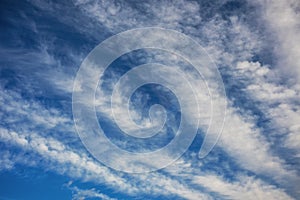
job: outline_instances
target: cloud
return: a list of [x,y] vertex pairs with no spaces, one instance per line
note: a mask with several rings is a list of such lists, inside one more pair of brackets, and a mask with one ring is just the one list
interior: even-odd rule
[[68,189],[72,191],[72,199],[75,200],[80,200],[92,198],[95,199],[93,198],[104,200],[117,200],[114,198],[112,198],[102,193],[96,189],[95,188],[89,189],[81,189],[75,186],[72,186],[72,182],[67,183],[69,184],[65,184],[65,185]]
[[300,64],[300,57],[299,59],[300,51],[300,36],[299,38],[300,30],[300,26],[299,1],[295,0],[282,1],[278,0],[268,0],[264,1],[256,1],[261,7],[261,15],[266,22],[266,24],[270,31],[272,37],[275,42],[275,52],[279,58],[277,64],[280,69],[282,73],[287,73],[288,76],[294,76],[294,81],[299,82],[300,78],[300,72],[299,68]]
[[[208,198],[207,196],[200,193],[197,197],[197,191],[192,189],[187,188],[179,183],[177,180],[161,174],[154,174],[135,176],[137,180],[136,186],[134,182],[130,184],[125,180],[117,174],[113,173],[105,167],[101,166],[93,161],[84,154],[72,150],[64,144],[49,136],[45,138],[36,133],[25,133],[19,134],[15,132],[2,129],[1,132],[1,140],[7,143],[16,145],[29,151],[33,151],[39,154],[45,159],[58,164],[59,162],[59,169],[56,164],[53,166],[47,166],[60,173],[67,173],[70,177],[83,178],[84,180],[99,181],[98,177],[102,177],[100,182],[110,185],[115,185],[114,187],[121,188],[123,190],[134,193],[143,191],[149,193],[154,192],[160,194],[175,194],[189,199]],[[39,111],[42,113],[48,113],[39,106]],[[14,160],[5,159],[10,161],[6,163],[8,167]],[[145,187],[150,183],[155,185],[149,187]],[[20,110],[16,103],[15,110]],[[144,185],[139,182],[147,180]],[[51,118],[55,118],[55,114],[48,117]],[[20,162],[24,162],[29,159],[24,159],[24,161],[17,161]],[[43,116],[47,118],[47,115],[41,115]],[[18,102],[21,104],[24,102]]]
[[231,182],[223,180],[216,176],[212,175],[208,175],[206,176],[197,176],[193,177],[193,182],[201,185],[206,187],[213,192],[217,192],[221,194],[224,198],[237,199],[235,200],[242,199],[249,200],[254,198],[257,199],[274,199],[283,200],[294,199],[287,195],[284,191],[277,188],[275,186],[267,185],[261,181],[250,177],[241,177],[237,182]]
[[[277,128],[279,131],[271,131],[276,135],[284,135],[283,146],[294,149],[297,153],[295,157],[299,156],[299,151],[300,147],[298,134],[299,132],[298,122],[300,118],[299,109],[299,101],[300,85],[299,81],[300,73],[299,69],[300,63],[299,57],[300,53],[300,36],[299,38],[300,28],[299,2],[291,0],[287,1],[267,0],[269,1],[256,1],[261,7],[261,11],[260,15],[262,16],[268,29],[272,33],[271,37],[275,47],[273,52],[277,55],[276,64],[276,72],[269,72],[268,74],[273,74],[273,78],[267,78],[260,76],[256,77],[255,82],[248,87],[252,96],[267,105],[261,106],[265,113],[273,121],[272,126]],[[280,79],[277,84],[274,76]],[[279,106],[274,106],[275,103]]]
[[[106,167],[101,165],[83,153],[75,152],[68,148],[58,141],[50,137],[47,138],[41,137],[34,133],[20,135],[14,132],[10,132],[2,128],[0,134],[1,141],[14,145],[26,151],[37,153],[44,159],[50,161],[50,164],[40,166],[57,171],[55,172],[66,174],[74,178],[80,178],[84,180],[109,185],[114,188],[132,195],[143,192],[150,194],[150,193],[166,195],[176,195],[191,199],[210,199],[209,196],[198,191],[192,190],[179,182],[163,175],[157,174],[153,174],[137,176],[132,176],[137,180],[131,179],[127,180],[120,174],[113,172]],[[12,160],[6,160],[5,166],[11,165]],[[25,159],[23,160],[19,160],[20,164],[28,164]]]
[[274,139],[278,136],[284,137],[283,144],[277,143],[275,145],[292,149],[299,153],[300,147],[298,135],[299,129],[298,122],[300,119],[300,114],[299,110],[300,106],[298,99],[300,93],[296,85],[292,87],[285,84],[278,83],[280,79],[277,75],[280,71],[278,69],[270,70],[268,66],[263,66],[257,62],[256,63],[244,61],[244,62],[237,63],[237,71],[235,72],[236,76],[244,76],[240,83],[245,85],[243,89],[251,98],[253,100],[258,103],[256,104],[264,115],[270,122],[265,131],[270,132],[269,137],[273,137]]
[[[50,107],[47,103],[31,97],[25,97],[20,94],[28,89],[35,95],[35,89],[31,86],[32,81],[24,82],[21,88],[10,90],[1,88],[0,103],[5,106],[1,107],[1,142],[5,144],[5,150],[1,150],[1,170],[13,169],[14,162],[32,166],[43,167],[75,178],[108,185],[115,190],[132,195],[143,193],[158,195],[173,195],[189,199],[209,199],[215,197],[238,199],[255,197],[290,199],[288,194],[298,192],[291,185],[298,185],[298,169],[290,164],[284,156],[277,152],[277,148],[270,138],[284,135],[284,142],[280,147],[295,149],[299,154],[299,101],[299,85],[285,85],[277,77],[273,66],[268,66],[252,61],[254,55],[260,52],[263,41],[255,27],[251,27],[238,16],[232,16],[225,20],[217,15],[205,20],[198,14],[207,9],[195,2],[176,1],[176,3],[162,2],[155,4],[139,3],[135,6],[125,2],[73,1],[80,12],[75,12],[81,17],[60,16],[57,11],[66,9],[58,4],[33,1],[33,4],[62,23],[76,27],[75,30],[89,37],[98,38],[96,44],[109,34],[132,28],[150,26],[160,26],[175,29],[188,34],[205,47],[219,66],[223,76],[230,75],[230,79],[225,82],[228,92],[235,83],[240,83],[248,104],[254,102],[271,122],[271,127],[276,131],[269,131],[257,125],[257,116],[245,109],[243,93],[233,94],[229,98],[227,122],[218,146],[227,153],[229,158],[242,169],[243,176],[234,175],[235,181],[227,180],[215,172],[206,175],[192,168],[201,164],[201,160],[191,161],[179,160],[173,172],[167,170],[150,174],[129,176],[108,169],[92,159],[78,143],[79,139],[75,134],[69,108],[62,110]],[[20,65],[16,71],[31,65],[36,65],[24,74],[29,74],[40,66],[44,66],[43,70],[36,72],[34,77],[47,82],[58,93],[57,89],[62,90],[65,96],[70,97],[72,83],[77,67],[73,67],[70,71],[64,69],[70,67],[65,65],[58,58],[53,56],[53,50],[59,47],[39,40],[40,46],[37,51],[25,49],[1,49],[5,58],[17,55],[11,64]],[[281,60],[277,64],[281,70],[285,66],[290,66],[289,73],[297,71],[299,64],[298,37],[298,15],[295,11],[295,4],[273,1],[265,6],[266,12],[262,13],[276,35],[274,42],[280,40],[275,52]],[[72,60],[74,65],[79,66],[82,56],[74,51],[67,51],[66,56]],[[13,155],[11,146],[33,153],[31,158]],[[78,193],[97,196],[102,194],[97,189],[85,192],[75,187]],[[100,110],[104,113],[109,113],[106,103]],[[100,96],[100,103],[107,102],[104,96]],[[246,176],[247,172],[255,174],[256,178]],[[40,157],[44,160],[40,163],[33,161]],[[183,87],[182,94],[188,98],[190,94],[186,94]],[[206,122],[208,113],[204,112],[204,122]],[[42,83],[41,90],[49,91]],[[31,26],[37,33],[39,26]],[[286,193],[282,188],[293,188]],[[176,80],[175,76],[165,76],[167,78]],[[228,167],[233,174],[236,169]],[[191,108],[192,119],[195,108]],[[57,66],[61,70],[57,70],[52,66]],[[184,177],[178,175],[187,172]],[[188,166],[182,169],[181,165]],[[46,165],[48,161],[53,164]],[[241,103],[236,106],[236,101]],[[66,140],[72,137],[72,141]]]
[[[41,167],[53,170],[58,173],[65,174],[71,177],[103,184],[109,185],[114,188],[133,195],[137,193],[145,192],[149,194],[153,192],[156,194],[170,195],[170,194],[184,197],[193,196],[196,198],[208,199],[210,195],[202,194],[201,192],[189,189],[190,188],[181,184],[181,183],[166,176],[158,174],[153,176],[135,176],[136,180],[122,178],[122,173],[113,172],[106,167],[101,165],[88,156],[84,150],[78,149],[75,150],[69,146],[67,141],[61,142],[52,136],[46,135],[40,132],[44,128],[29,127],[25,126],[26,122],[22,123],[17,127],[11,127],[11,129],[15,129],[16,131],[11,130],[2,127],[0,131],[0,141],[12,147],[21,148],[23,152],[27,152],[30,153],[18,156],[13,156],[10,152],[4,151],[1,158],[2,164],[1,163],[2,169],[12,169],[15,164],[18,164]],[[30,125],[38,124],[42,121],[49,119],[59,122],[60,114],[59,112],[53,112],[47,116],[43,114],[50,112],[46,109],[42,108],[39,104],[35,103],[34,106],[38,107],[39,114],[41,119],[34,121],[38,118],[31,119]],[[14,113],[14,119],[19,120],[23,119],[23,115],[19,115],[18,111],[21,111],[20,106],[24,105],[24,101],[19,100],[14,102],[15,107],[10,107],[10,113]],[[9,95],[14,95],[14,92],[7,92],[5,96],[7,99]],[[28,106],[29,111],[35,111],[34,107]],[[145,186],[141,186],[141,181],[146,179]],[[41,162],[35,162],[35,160],[39,160],[39,157],[43,158]],[[62,131],[69,128],[66,123],[67,127],[62,127]],[[56,131],[59,131],[58,126]],[[33,128],[37,130],[33,131],[32,132]]]

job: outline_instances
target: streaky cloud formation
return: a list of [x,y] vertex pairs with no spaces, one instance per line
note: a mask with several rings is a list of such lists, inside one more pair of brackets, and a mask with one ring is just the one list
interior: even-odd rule
[[[280,1],[276,0],[234,1],[229,0],[207,1],[115,1],[75,0],[63,2],[35,0],[29,0],[24,2],[6,1],[1,2],[0,65],[0,188],[10,188],[18,192],[0,191],[0,198],[22,199],[39,199],[33,194],[26,193],[19,188],[33,187],[40,179],[35,174],[43,175],[50,174],[42,184],[50,188],[50,183],[57,176],[63,179],[55,192],[45,192],[47,198],[100,199],[294,199],[299,198],[300,173],[300,110],[300,71],[299,2],[295,0]],[[129,174],[111,169],[97,161],[85,148],[76,132],[72,112],[72,101],[73,83],[82,61],[94,47],[109,37],[126,30],[146,27],[158,27],[172,29],[185,34],[203,46],[218,67],[226,90],[227,111],[223,132],[212,152],[200,160],[198,154],[210,116],[206,103],[199,105],[200,124],[197,136],[187,152],[176,161],[167,167],[158,171],[142,174]],[[131,151],[138,150],[142,152],[155,149],[169,142],[177,131],[180,114],[175,96],[166,88],[154,85],[137,90],[130,99],[131,103],[129,107],[130,115],[137,124],[146,126],[151,124],[148,111],[153,102],[165,105],[167,116],[166,124],[157,137],[151,143],[120,136],[120,128],[115,124],[110,108],[110,97],[113,88],[121,76],[138,65],[155,62],[176,67],[185,75],[197,77],[190,65],[174,54],[146,49],[122,56],[112,63],[105,75],[99,80],[95,99],[84,103],[95,106],[99,122],[104,127],[114,143]],[[209,101],[209,95],[200,77],[194,84],[202,90],[198,95],[204,102]],[[170,82],[178,82],[178,78],[171,73],[157,70]],[[195,108],[190,106],[188,120],[191,124],[198,115]],[[222,107],[223,97],[218,97],[214,109],[216,116]],[[186,85],[181,85],[181,94],[189,100],[192,96],[185,90]],[[115,107],[119,113],[128,112],[122,102]],[[13,184],[20,179],[26,179],[29,186]],[[122,125],[130,127],[131,119],[122,118]],[[87,75],[92,79],[98,79],[91,70]],[[164,162],[163,158],[155,162]],[[3,184],[10,177],[8,183]]]

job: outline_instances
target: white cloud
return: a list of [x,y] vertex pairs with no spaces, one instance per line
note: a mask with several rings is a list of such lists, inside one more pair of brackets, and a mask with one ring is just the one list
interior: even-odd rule
[[[1,89],[1,103],[7,106],[2,110],[10,115],[4,118],[4,122],[10,125],[14,131],[1,130],[1,140],[38,153],[44,158],[60,164],[57,170],[55,166],[48,167],[61,173],[66,173],[72,177],[78,177],[88,180],[96,181],[101,176],[101,181],[130,192],[142,191],[155,192],[166,195],[172,193],[188,199],[210,198],[210,196],[203,193],[186,185],[183,180],[155,173],[151,175],[135,176],[146,183],[129,183],[117,174],[100,165],[84,154],[75,151],[55,138],[46,137],[36,129],[37,133],[32,134],[29,130],[32,126],[36,128],[39,124],[46,128],[52,128],[62,125],[63,129],[73,132],[69,118],[56,111],[45,110],[42,106],[31,101],[23,101],[18,93],[9,92]],[[120,4],[116,3],[91,1],[76,1],[77,6],[85,13],[114,33],[130,28],[156,25],[176,29],[191,34],[196,40],[201,42],[202,36],[207,36],[207,48],[217,63],[232,66],[229,70],[236,70],[234,62],[251,59],[253,52],[260,48],[259,38],[237,17],[231,17],[229,24],[222,20],[215,18],[205,24],[202,32],[191,26],[198,25],[202,20],[199,16],[201,9],[198,4],[180,1],[175,4],[164,3],[155,5],[143,4],[146,9],[146,16],[138,10],[124,3]],[[287,183],[297,177],[293,171],[289,171],[285,162],[271,152],[270,145],[262,134],[262,131],[255,126],[255,121],[251,115],[240,113],[238,108],[229,107],[227,124],[224,129],[222,138],[219,144],[240,166],[259,175],[265,175],[280,182],[284,179]],[[274,123],[290,131],[285,143],[288,147],[299,148],[299,128],[297,124],[299,116],[299,107],[288,99],[287,103],[285,98],[294,99],[298,98],[299,90],[272,83],[262,78],[270,73],[271,69],[257,63],[241,62],[236,65],[240,73],[234,75],[239,78],[244,78],[248,76],[252,79],[259,77],[258,82],[247,82],[247,92],[255,99],[263,102],[262,106]],[[279,65],[286,66],[291,66],[290,71],[298,71],[299,62],[299,24],[298,15],[288,3],[279,0],[271,2],[266,8],[265,18],[277,35],[280,41],[280,48],[276,49],[277,54],[283,58]],[[226,181],[219,177],[207,175],[195,178],[195,182],[215,192],[238,199],[253,196],[271,198],[290,198],[282,191],[259,181],[247,178],[240,183]],[[72,77],[62,79],[66,74],[58,72],[55,77],[45,79],[58,87],[70,92],[71,88],[65,86],[72,82]],[[34,59],[44,56],[44,63],[49,65],[57,63],[44,48],[38,56],[34,55],[30,57]],[[7,151],[1,157],[4,168],[10,169],[14,165],[11,156]],[[57,5],[36,2],[42,9],[55,11]],[[221,41],[225,41],[228,32],[236,39],[227,41],[225,46]],[[270,109],[270,103],[281,103],[278,107]],[[94,33],[93,29],[98,29],[93,26],[86,29]],[[24,118],[29,119],[27,123],[21,122]],[[58,19],[65,20],[61,15]],[[203,34],[198,38],[199,31]],[[65,24],[71,21],[66,19]],[[211,181],[215,184],[206,184]],[[20,54],[18,51],[13,54]],[[193,172],[189,176],[194,176]]]
[[[180,1],[172,2],[163,1],[159,3],[155,4],[151,4],[147,2],[136,2],[137,5],[133,6],[128,2],[104,2],[92,0],[89,1],[75,0],[74,4],[79,7],[82,11],[95,20],[106,26],[110,31],[117,32],[123,31],[127,29],[132,28],[155,26],[161,26],[166,28],[170,28],[181,27],[180,22],[185,23],[188,27],[192,28],[192,25],[198,25],[201,21],[201,17],[199,17],[199,5],[195,2]],[[141,10],[134,8],[137,6],[141,8]]]
[[[52,165],[40,166],[54,170],[60,173],[66,174],[74,178],[80,178],[86,181],[90,181],[98,183],[104,183],[114,188],[132,195],[137,194],[142,192],[166,195],[176,195],[190,199],[210,199],[209,195],[203,194],[199,191],[193,190],[177,181],[158,173],[132,176],[137,180],[130,178],[127,180],[120,174],[113,172],[106,167],[99,164],[85,154],[73,151],[68,148],[60,148],[65,146],[60,142],[50,137],[46,138],[41,137],[35,133],[26,134],[26,136],[22,135],[3,129],[0,130],[0,137],[1,141],[21,147],[25,151],[33,152],[37,153],[47,160],[51,161]],[[7,168],[11,168],[13,160],[6,160],[5,165]],[[27,164],[25,159],[18,161],[22,164]],[[24,138],[27,138],[26,142],[23,142]]]
[[[224,127],[222,136],[218,145],[224,149],[242,168],[249,170],[257,174],[269,177],[281,184],[285,183],[286,180],[293,180],[293,182],[298,178],[294,171],[289,171],[287,166],[284,161],[271,152],[270,145],[262,134],[261,130],[255,126],[255,118],[247,114],[239,114],[238,109],[230,106],[227,113],[227,119],[225,127]],[[260,76],[265,76],[269,71],[267,67],[262,67],[257,63],[250,64],[246,62],[238,63],[237,69],[242,73],[248,73],[249,75]],[[106,111],[108,117],[110,114],[110,103],[102,104],[101,112],[105,114]],[[179,93],[188,99],[193,98],[191,94],[186,92],[188,91],[183,88]],[[177,76],[168,74],[163,74],[167,80],[176,82]],[[190,117],[198,116],[195,113],[195,109],[191,108],[190,113]],[[203,105],[201,113],[206,113],[207,106]],[[215,109],[215,112],[218,112],[220,108],[218,104]],[[99,96],[107,100],[104,95]],[[124,109],[121,105],[118,109]],[[98,91],[102,94],[105,92],[103,91]],[[125,123],[128,119],[123,119]],[[234,75],[238,76],[241,74],[236,74]],[[100,101],[99,103],[104,103]]]
[[[35,133],[30,133],[18,134],[5,129],[1,128],[0,136],[2,141],[4,141],[7,143],[15,145],[22,148],[26,151],[37,153],[43,157],[44,159],[52,161],[54,165],[53,168],[57,171],[62,173],[64,171],[68,169],[67,173],[71,176],[76,178],[80,177],[89,180],[94,180],[101,177],[101,182],[105,182],[112,185],[125,186],[126,190],[131,191],[130,187],[127,188],[124,180],[120,177],[111,173],[109,169],[96,163],[90,158],[83,153],[75,152],[70,149],[65,147],[65,145],[58,141],[50,137],[42,137]],[[56,164],[54,163],[59,163],[59,167],[54,167]],[[69,168],[67,164],[72,164]],[[71,170],[75,167],[74,171]],[[96,176],[93,178],[91,177]]]
[[[141,192],[145,192],[149,194],[176,195],[189,199],[210,199],[210,195],[205,194],[196,189],[191,188],[187,185],[190,178],[197,174],[194,170],[189,172],[186,177],[186,183],[181,183],[184,179],[177,177],[176,179],[177,174],[182,172],[176,170],[171,176],[167,176],[160,173],[154,173],[138,175],[133,175],[134,179],[129,177],[130,183],[119,174],[112,172],[107,168],[94,161],[83,153],[74,151],[64,144],[51,137],[45,138],[34,132],[20,134],[12,131],[1,129],[0,134],[1,140],[8,144],[15,145],[22,148],[26,151],[38,153],[40,155],[45,159],[54,163],[53,165],[41,166],[46,167],[74,178],[80,178],[87,181],[104,183],[118,189],[125,191],[129,194],[137,194]],[[231,192],[232,188],[226,190],[220,189],[212,189],[215,192],[226,195]],[[232,194],[233,197],[239,195],[244,192],[244,187],[238,187],[239,191]],[[28,160],[23,158],[22,160],[16,160],[25,165]],[[212,177],[208,176],[209,177],[203,176],[208,180],[213,181]],[[209,187],[201,182],[199,182],[200,185],[211,189]],[[256,187],[248,189],[253,192]],[[221,180],[220,184],[228,184]],[[184,165],[186,166],[190,169],[190,165]],[[183,172],[187,172],[189,170],[183,170]],[[279,192],[280,195],[285,195],[280,192]],[[13,163],[13,159],[9,161]],[[12,165],[11,163],[7,163],[8,165]]]
[[227,198],[237,200],[242,199],[246,200],[257,199],[261,200],[268,199],[272,199],[283,200],[294,199],[287,195],[284,191],[279,189],[274,186],[266,184],[259,180],[255,180],[254,178],[248,177],[240,177],[238,181],[234,182],[231,182],[223,180],[219,177],[214,175],[209,175],[205,176],[193,176],[193,182],[201,185],[207,188],[213,192],[217,192],[221,194],[226,200]]
[[88,189],[81,189],[75,186],[72,186],[72,182],[67,183],[69,184],[65,184],[66,187],[72,191],[72,200],[82,200],[91,198],[95,199],[93,198],[104,200],[117,200],[114,198],[112,198],[102,193],[98,190],[94,188]]
[[261,11],[261,15],[266,22],[266,26],[270,29],[270,33],[274,33],[270,36],[274,38],[275,52],[278,56],[279,59],[277,64],[280,69],[282,73],[286,74],[290,77],[294,76],[295,81],[299,82],[300,78],[300,44],[300,18],[299,9],[300,3],[296,0],[288,0],[284,1],[278,0],[259,0],[255,2],[260,4],[262,8]]
[[12,157],[11,153],[7,150],[3,150],[5,151],[1,151],[0,158],[1,166],[0,164],[0,169],[1,171],[6,170],[12,170],[14,166],[14,162],[11,157]]
[[[23,99],[19,92],[17,92],[10,90],[6,90],[1,86],[0,92],[1,96],[0,100],[1,104],[6,106],[1,107],[2,112],[5,117],[3,115],[2,122],[15,128],[19,128],[17,124],[22,124],[21,129],[30,129],[36,128],[39,126],[43,126],[44,128],[51,129],[63,124],[67,129],[72,130],[71,126],[72,120],[65,114],[61,114],[61,112],[54,108],[45,109],[41,104],[31,100],[27,100]],[[24,123],[25,120],[28,123]]]
[[273,128],[269,136],[276,136],[280,135],[285,137],[285,143],[281,145],[281,146],[293,149],[300,153],[299,131],[300,111],[300,106],[299,101],[300,93],[296,86],[291,87],[287,85],[277,83],[278,76],[276,76],[279,72],[275,69],[271,71],[267,66],[262,66],[258,63],[247,62],[243,62],[237,63],[237,71],[235,71],[235,76],[243,76],[242,82],[245,86],[244,90],[254,101],[259,102],[257,105],[261,110],[265,116],[269,118],[272,124]]

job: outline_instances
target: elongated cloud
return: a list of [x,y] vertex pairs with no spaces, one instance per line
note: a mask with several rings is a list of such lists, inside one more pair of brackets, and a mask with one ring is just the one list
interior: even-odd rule
[[[5,148],[0,150],[0,170],[12,170],[20,164],[48,169],[67,176],[92,183],[105,185],[116,192],[134,197],[144,194],[189,199],[251,199],[255,198],[270,199],[289,199],[298,198],[299,168],[296,164],[300,158],[299,127],[299,78],[295,78],[299,68],[299,14],[297,1],[258,1],[245,4],[235,4],[229,1],[221,1],[212,7],[202,2],[177,1],[173,3],[164,1],[153,3],[141,2],[134,5],[126,2],[74,1],[72,6],[34,0],[28,3],[39,11],[45,13],[65,28],[71,26],[81,37],[75,41],[87,41],[87,46],[75,46],[85,53],[80,53],[71,45],[61,45],[62,39],[54,33],[45,31],[45,27],[28,17],[28,26],[36,33],[47,38],[55,38],[51,42],[42,40],[43,37],[32,39],[39,44],[37,49],[30,49],[24,45],[17,50],[1,44],[2,60],[10,60],[1,65],[5,72],[1,74],[0,102],[1,106],[0,142]],[[111,170],[93,159],[82,146],[76,134],[71,116],[70,101],[73,80],[82,58],[96,45],[110,35],[132,28],[145,26],[160,26],[180,31],[192,37],[203,45],[219,67],[228,93],[228,106],[226,123],[220,140],[213,152],[206,159],[198,160],[195,149],[191,149],[178,161],[164,170],[150,174],[128,175]],[[106,88],[102,88],[96,102],[102,115],[111,120],[109,105],[106,98]],[[73,190],[79,194],[73,198],[90,197],[110,198],[109,194],[103,194],[99,188],[84,191],[73,185]],[[205,129],[209,116],[206,105],[201,105],[202,129]],[[262,23],[266,29],[250,24],[255,22],[249,20],[248,14],[262,17]],[[272,55],[265,60],[262,49],[268,46],[275,47]],[[56,12],[70,9],[76,9],[76,17],[71,14],[62,15]],[[19,44],[23,44],[17,32],[11,33]],[[262,36],[266,34],[266,30],[272,33],[266,42]],[[132,114],[140,120],[139,111],[132,109]],[[195,108],[190,107],[190,118],[195,117]],[[190,97],[183,85],[182,94],[188,98]],[[234,11],[236,7],[240,7],[238,11],[228,13],[223,10],[230,9]],[[157,60],[164,61],[164,56],[155,54]],[[177,78],[171,75],[165,77],[176,82]],[[9,70],[15,71],[16,75],[6,75]],[[23,153],[15,154],[13,149],[20,149]],[[214,166],[207,164],[212,160],[217,160]],[[58,49],[66,50],[62,57],[58,56],[62,53]],[[203,92],[200,97],[207,98],[207,93]],[[149,120],[145,119],[141,123],[148,124]],[[170,128],[175,130],[176,126],[172,123]],[[291,74],[295,74],[294,79],[290,80]],[[125,126],[127,119],[122,119]],[[250,10],[248,5],[254,5]],[[137,103],[142,103],[140,98]]]

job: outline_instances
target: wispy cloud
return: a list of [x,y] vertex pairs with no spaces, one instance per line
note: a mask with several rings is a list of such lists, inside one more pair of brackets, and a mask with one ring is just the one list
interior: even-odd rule
[[72,182],[70,181],[69,183],[65,184],[66,187],[72,191],[72,199],[75,200],[80,200],[92,198],[100,199],[105,200],[117,200],[114,198],[112,198],[102,193],[96,189],[95,188],[89,189],[81,189],[75,186],[72,186]]
[[292,199],[291,197],[287,195],[284,191],[277,188],[273,186],[266,184],[259,180],[255,180],[254,178],[250,177],[240,177],[238,181],[234,182],[225,181],[216,176],[209,175],[204,177],[200,176],[195,176],[193,179],[194,183],[199,184],[206,187],[211,191],[220,193],[224,198],[235,199],[249,199],[249,200],[254,198],[259,199],[279,199],[283,200]]
[[294,81],[299,81],[299,77],[300,71],[299,72],[300,61],[299,57],[300,51],[300,36],[299,38],[300,30],[299,26],[300,24],[300,15],[298,11],[299,9],[299,1],[293,0],[284,1],[276,0],[264,0],[260,1],[255,1],[261,5],[261,15],[266,22],[266,24],[272,34],[273,41],[276,41],[275,46],[275,52],[279,58],[277,65],[281,70],[282,73],[287,73],[288,76],[291,77],[296,74],[294,77]]
[[[67,15],[61,16],[56,12],[66,9],[63,5],[32,0],[31,4],[44,11],[62,24],[74,26],[74,30],[88,37],[87,41],[96,40],[92,46],[111,34],[132,28],[151,26],[158,26],[175,29],[187,34],[203,45],[219,66],[225,81],[225,87],[230,94],[227,99],[229,104],[226,124],[217,147],[224,151],[223,159],[236,163],[238,170],[227,165],[228,171],[235,175],[230,180],[212,169],[201,173],[205,161],[196,159],[195,152],[190,151],[178,161],[164,170],[150,174],[136,175],[129,175],[111,170],[95,161],[80,144],[79,138],[75,133],[74,126],[71,116],[70,102],[62,109],[59,101],[51,105],[36,97],[44,95],[36,95],[37,89],[32,84],[34,79],[40,86],[39,91],[52,91],[55,95],[59,94],[70,99],[74,77],[83,55],[70,47],[65,48],[66,56],[72,64],[66,64],[63,57],[55,56],[55,51],[59,46],[38,37],[36,50],[23,47],[18,49],[1,46],[1,55],[6,59],[14,56],[14,60],[4,59],[14,70],[23,73],[22,80],[31,77],[30,81],[26,81],[17,88],[7,88],[10,77],[1,76],[0,102],[2,106],[0,115],[1,119],[0,140],[6,148],[0,150],[1,170],[12,170],[17,162],[25,165],[46,168],[71,177],[100,184],[104,184],[119,192],[134,196],[143,193],[150,195],[174,196],[189,199],[211,199],[215,198],[246,199],[260,198],[265,199],[291,199],[298,192],[296,187],[299,182],[299,169],[288,160],[300,158],[299,125],[299,83],[296,77],[292,82],[286,80],[295,72],[299,72],[299,24],[296,1],[273,1],[259,2],[263,9],[259,16],[263,16],[265,25],[274,32],[275,54],[277,62],[272,66],[253,61],[266,42],[261,38],[259,27],[253,27],[243,20],[243,12],[224,18],[217,11],[207,18],[209,13],[203,3],[180,1],[173,3],[164,1],[153,3],[141,2],[134,5],[126,2],[74,1],[71,9],[77,9],[78,18]],[[109,195],[103,194],[98,189],[82,190],[76,186],[68,185],[74,192],[74,199],[93,197],[110,199]],[[100,91],[98,102],[102,103],[100,113],[109,118],[110,108],[104,91]],[[28,25],[37,35],[46,34],[41,27],[28,19]],[[278,151],[283,149],[292,150],[297,154],[287,156]],[[18,155],[12,153],[15,147],[30,154]],[[165,74],[167,79],[176,81],[177,77]],[[227,1],[220,1],[217,9],[226,5]],[[259,109],[262,114],[256,114],[248,108]],[[190,97],[182,87],[182,92],[186,98]],[[22,95],[25,91],[30,91],[31,96]],[[207,118],[206,113],[203,114],[203,125]],[[156,60],[163,60],[163,56],[157,55]],[[133,110],[134,115],[139,118],[138,111]],[[195,108],[191,108],[191,119]],[[287,69],[287,73],[277,76]],[[39,162],[34,162],[39,158],[43,159]],[[216,159],[213,154],[209,159]],[[237,88],[238,93],[232,92]],[[85,47],[86,54],[89,48]],[[278,143],[278,135],[281,139]]]

